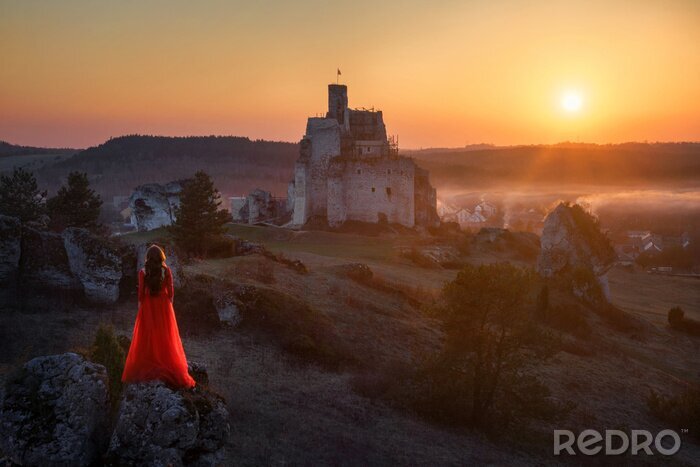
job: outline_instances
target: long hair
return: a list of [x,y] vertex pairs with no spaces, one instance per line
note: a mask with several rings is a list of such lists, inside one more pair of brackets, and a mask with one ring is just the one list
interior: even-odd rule
[[145,283],[149,290],[151,295],[158,295],[162,287],[165,276],[165,264],[166,256],[164,250],[159,246],[154,244],[147,249],[145,263]]

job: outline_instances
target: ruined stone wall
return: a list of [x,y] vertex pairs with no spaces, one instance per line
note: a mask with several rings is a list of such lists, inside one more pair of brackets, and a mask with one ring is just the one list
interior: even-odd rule
[[416,225],[431,226],[437,226],[440,221],[437,211],[437,200],[435,188],[429,183],[429,171],[416,166],[415,181],[415,221]]
[[308,118],[306,137],[311,143],[310,156],[307,167],[306,180],[306,195],[308,199],[306,219],[312,216],[326,216],[327,188],[327,180],[329,163],[330,159],[340,155],[340,128],[337,121],[333,119]]
[[407,158],[391,158],[383,157],[373,159],[337,158],[332,161],[328,181],[328,203],[327,216],[329,225],[338,226],[347,220],[353,220],[376,223],[380,221],[380,216],[385,215],[388,222],[401,224],[408,227],[415,226],[415,207],[414,180],[416,167],[413,161]]
[[309,206],[309,198],[307,188],[308,161],[300,160],[295,163],[294,200],[294,204],[292,222],[295,225],[301,226],[305,224],[308,218]]

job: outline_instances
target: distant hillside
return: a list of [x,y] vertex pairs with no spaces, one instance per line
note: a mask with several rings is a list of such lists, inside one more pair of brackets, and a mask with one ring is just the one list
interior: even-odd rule
[[62,154],[71,154],[76,152],[79,150],[68,148],[45,148],[15,145],[14,145],[5,141],[0,141],[0,157],[12,156],[49,154],[53,155]]
[[146,183],[163,182],[189,177],[202,168],[212,176],[218,189],[225,195],[246,194],[258,186],[271,191],[277,196],[286,196],[287,183],[292,179],[294,161],[298,156],[298,144],[253,140],[243,137],[217,136],[197,137],[168,137],[131,135],[111,139],[103,144],[80,152],[73,157],[37,171],[38,181],[51,192],[55,191],[70,171],[86,171],[97,191],[108,201],[115,195],[129,195],[135,186]]
[[700,143],[631,143],[615,145],[601,145],[566,143],[557,145],[533,146],[496,147],[483,150],[460,150],[430,149],[411,152],[411,156],[417,159],[420,165],[430,171],[433,184],[440,188],[486,187],[498,183],[534,185],[539,183],[546,184],[619,185],[634,184],[644,189],[644,184],[666,184],[697,185],[700,180]]

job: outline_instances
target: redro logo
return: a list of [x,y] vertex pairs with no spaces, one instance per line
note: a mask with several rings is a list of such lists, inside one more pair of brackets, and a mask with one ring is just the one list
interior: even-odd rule
[[[637,455],[642,451],[648,455],[654,455],[655,451],[660,454],[666,456],[675,455],[681,448],[681,438],[676,431],[668,429],[662,430],[655,437],[649,430],[631,430],[630,435],[620,430],[605,430],[604,437],[598,430],[586,429],[577,436],[570,430],[554,430],[554,444],[553,455],[558,456],[564,452],[570,455],[576,455],[577,451],[582,454],[591,456],[599,453],[604,449],[604,455],[622,455],[631,449],[631,455]],[[668,439],[672,442],[670,447],[664,446],[663,439]]]

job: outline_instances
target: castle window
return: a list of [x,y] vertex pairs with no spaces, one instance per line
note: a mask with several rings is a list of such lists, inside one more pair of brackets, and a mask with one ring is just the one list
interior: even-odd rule
[[375,187],[372,187],[371,190],[374,194],[375,191]]
[[387,174],[391,174],[391,169],[388,169],[387,172]]
[[357,174],[361,174],[361,169],[357,169]]
[[390,187],[386,187],[386,193],[389,197],[391,194],[391,189]]

